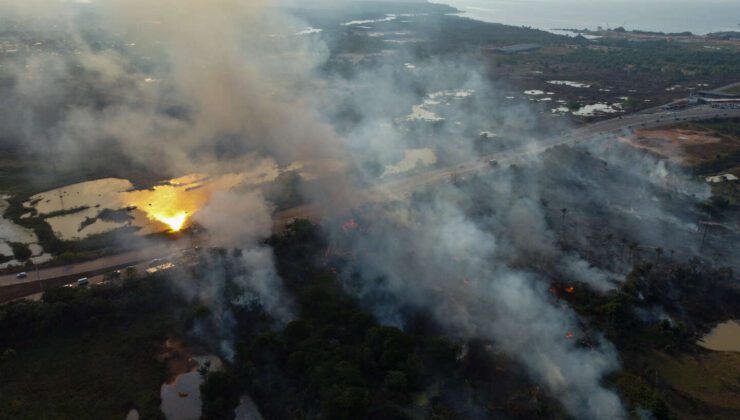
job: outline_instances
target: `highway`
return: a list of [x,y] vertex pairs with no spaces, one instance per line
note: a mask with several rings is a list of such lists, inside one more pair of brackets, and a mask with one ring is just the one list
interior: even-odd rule
[[[499,164],[513,163],[525,157],[540,154],[553,147],[572,144],[587,140],[595,140],[616,134],[623,134],[632,130],[660,128],[685,121],[695,121],[720,117],[740,118],[740,109],[715,109],[703,105],[675,112],[656,109],[600,121],[539,142],[527,144],[520,148],[480,157],[472,161],[451,167],[432,170],[384,183],[374,187],[351,193],[341,208],[328,208],[315,205],[305,205],[276,213],[274,219],[277,232],[293,220],[303,218],[318,222],[326,213],[337,214],[365,204],[396,199],[422,188],[474,173],[491,170],[494,159]],[[100,258],[94,260],[29,272],[27,279],[17,279],[15,274],[0,276],[0,303],[39,293],[46,287],[56,287],[73,282],[80,277],[94,277],[106,272],[132,265],[140,264],[154,258],[165,258],[188,246],[184,242],[168,246],[162,245]]]
[[590,124],[560,136],[526,144],[519,148],[479,157],[475,160],[451,167],[436,169],[384,183],[368,189],[352,193],[350,197],[346,197],[346,205],[341,208],[334,206],[330,208],[313,205],[306,205],[283,211],[275,215],[276,228],[280,229],[291,221],[298,218],[307,219],[317,222],[328,213],[338,214],[364,204],[397,199],[424,187],[479,172],[491,170],[491,160],[503,164],[509,164],[530,156],[540,154],[551,148],[562,145],[569,145],[589,140],[596,140],[612,135],[624,134],[634,130],[651,129],[673,125],[680,122],[704,120],[718,117],[731,118],[740,118],[740,109],[728,110],[715,109],[705,106],[700,106],[683,111],[665,111],[658,109],[619,117]]

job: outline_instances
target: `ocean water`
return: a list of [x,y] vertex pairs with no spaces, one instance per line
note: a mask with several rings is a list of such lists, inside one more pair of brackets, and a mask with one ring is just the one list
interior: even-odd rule
[[696,34],[702,34],[721,31],[740,31],[740,0],[430,0],[433,2],[446,3],[463,11],[462,16],[484,21],[501,23],[518,26],[528,26],[545,30],[565,28],[594,29],[598,27],[611,28],[622,26],[630,30],[636,29],[653,31],[672,32],[690,31]]

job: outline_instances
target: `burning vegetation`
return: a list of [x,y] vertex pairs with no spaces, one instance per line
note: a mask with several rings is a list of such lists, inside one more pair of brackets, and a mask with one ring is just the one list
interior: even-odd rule
[[[66,403],[58,389],[77,389],[46,353],[40,355],[58,386],[27,384],[25,369],[34,366],[29,349],[60,344],[76,366],[84,365],[64,333],[102,350],[106,329],[124,334],[136,326],[136,350],[124,343],[122,358],[147,372],[147,390],[158,377],[142,350],[173,337],[207,347],[225,360],[223,372],[204,374],[203,418],[230,418],[244,393],[252,397],[266,418],[583,418],[671,417],[671,412],[700,412],[666,380],[646,380],[643,371],[660,372],[657,360],[676,353],[699,354],[693,340],[713,323],[737,315],[738,228],[734,204],[711,206],[712,189],[672,162],[657,158],[652,140],[639,149],[609,133],[575,140],[556,116],[535,113],[527,104],[512,105],[476,41],[465,48],[436,49],[435,21],[471,25],[433,4],[372,5],[367,19],[336,21],[338,16],[272,8],[267,2],[107,0],[84,5],[37,0],[52,12],[40,19],[21,0],[0,8],[35,24],[44,41],[57,38],[66,55],[25,53],[1,71],[13,82],[0,85],[26,112],[13,129],[29,156],[53,161],[53,174],[89,161],[101,178],[54,189],[60,183],[44,180],[47,192],[12,198],[12,220],[33,227],[46,248],[71,260],[79,255],[65,253],[123,242],[146,246],[157,240],[147,235],[165,232],[174,262],[153,260],[148,271],[130,266],[99,287],[47,290],[40,302],[15,302],[0,308],[0,377],[0,415],[41,417]],[[461,36],[478,31],[490,35],[550,37],[533,30],[474,24],[471,30],[449,32]],[[129,380],[116,407],[141,406],[146,417],[158,417],[156,403],[130,390]],[[417,34],[369,35],[366,26],[388,29],[402,14]],[[127,179],[141,168],[165,173],[137,187]],[[91,403],[96,418],[110,417],[112,402],[101,408]],[[311,23],[332,21],[327,41]],[[80,381],[95,385],[98,375],[80,371]],[[38,394],[52,402],[40,408],[31,407]],[[193,174],[159,183],[150,181],[186,173]],[[68,25],[44,25],[59,15]],[[738,414],[707,403],[714,413]],[[194,235],[174,235],[197,224]]]

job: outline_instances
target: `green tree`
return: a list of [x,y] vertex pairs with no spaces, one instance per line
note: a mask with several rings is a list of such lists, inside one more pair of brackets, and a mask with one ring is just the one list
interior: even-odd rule
[[238,383],[233,374],[223,371],[217,371],[208,373],[205,380],[200,387],[202,403],[202,418],[205,420],[212,420],[233,419],[235,415],[234,412],[239,403]]
[[10,244],[14,255],[15,259],[19,261],[26,261],[32,256],[32,252],[26,244],[14,242]]

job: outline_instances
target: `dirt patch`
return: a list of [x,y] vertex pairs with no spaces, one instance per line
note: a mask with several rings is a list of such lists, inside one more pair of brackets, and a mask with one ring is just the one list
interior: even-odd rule
[[731,152],[740,149],[740,144],[728,140],[710,131],[679,128],[651,130],[640,130],[630,137],[621,137],[621,141],[637,148],[648,150],[673,162],[684,165],[693,166],[714,160],[718,155]]
[[183,341],[178,339],[170,338],[163,344],[160,352],[157,356],[158,360],[166,365],[166,378],[165,383],[172,384],[178,376],[192,371],[199,365],[193,356],[204,355],[205,351],[201,349],[193,347],[187,347]]

